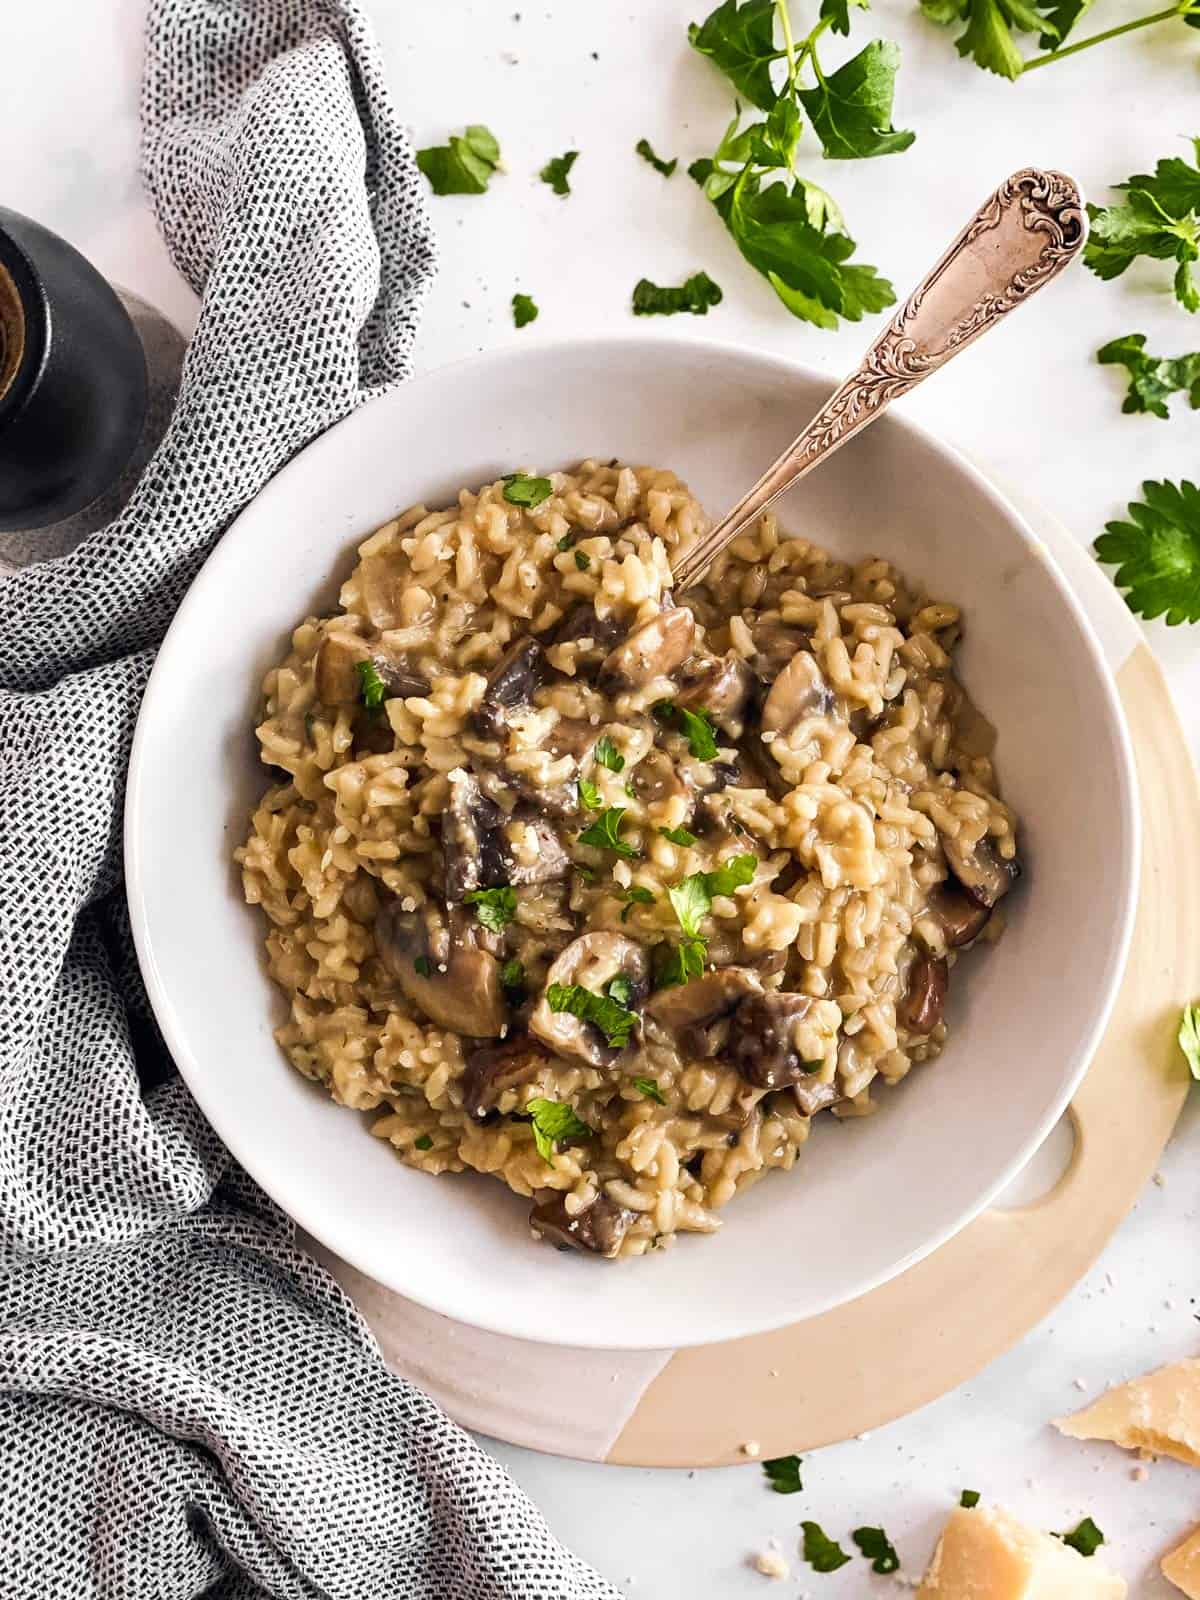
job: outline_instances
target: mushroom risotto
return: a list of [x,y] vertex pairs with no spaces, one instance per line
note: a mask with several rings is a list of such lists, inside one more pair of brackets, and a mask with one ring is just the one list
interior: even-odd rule
[[640,1254],[684,1231],[713,1232],[726,1201],[769,1169],[791,1167],[818,1111],[853,1117],[870,1110],[873,1082],[893,1083],[943,1049],[947,990],[963,949],[1000,933],[998,902],[1017,878],[1014,815],[996,795],[990,732],[951,671],[960,613],[925,597],[881,558],[849,565],[765,518],[718,559],[699,588],[671,596],[671,564],[709,525],[685,486],[670,472],[588,461],[546,478],[512,474],[437,512],[418,505],[367,538],[333,615],[300,623],[285,659],[266,675],[259,742],[273,777],[238,855],[247,899],[267,913],[267,964],[290,1009],[276,1036],[294,1066],[347,1107],[377,1112],[371,1129],[422,1171],[490,1173],[532,1201],[531,1224],[540,1237],[608,1257]]

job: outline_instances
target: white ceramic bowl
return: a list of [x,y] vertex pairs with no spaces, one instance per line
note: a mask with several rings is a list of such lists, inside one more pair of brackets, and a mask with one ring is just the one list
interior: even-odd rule
[[950,1044],[941,1060],[880,1097],[876,1116],[849,1124],[822,1118],[793,1174],[772,1174],[730,1205],[718,1236],[681,1238],[671,1253],[614,1266],[533,1245],[526,1223],[528,1203],[479,1175],[433,1179],[405,1167],[365,1123],[293,1072],[271,1037],[284,1009],[262,968],[262,917],[244,905],[230,856],[264,781],[252,733],[262,676],[299,618],[332,606],[359,539],[398,510],[420,499],[433,506],[517,466],[554,469],[589,454],[673,467],[718,514],[788,442],[830,389],[824,377],[763,356],[707,344],[643,338],[504,350],[430,374],[355,412],[286,466],[239,518],[195,581],[167,636],[147,690],[133,751],[126,818],[127,878],[135,936],[154,1010],[181,1072],[213,1126],[248,1172],[316,1238],[383,1285],[458,1320],[519,1337],[585,1347],[646,1348],[706,1343],[785,1325],[860,1295],[933,1250],[980,1211],[1022,1167],[1064,1109],[1108,1016],[1130,935],[1139,849],[1132,758],[1114,690],[1085,617],[1049,557],[1016,513],[963,459],[898,416],[884,418],[781,504],[783,523],[847,556],[881,553],[967,612],[960,670],[973,696],[998,727],[1003,790],[1023,821],[1022,854],[1028,869],[1003,942],[965,962],[952,994]]

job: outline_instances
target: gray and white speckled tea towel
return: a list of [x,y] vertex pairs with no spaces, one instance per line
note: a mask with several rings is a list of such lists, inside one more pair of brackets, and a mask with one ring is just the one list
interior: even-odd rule
[[204,303],[173,424],[123,516],[65,557],[0,579],[0,1593],[8,1600],[248,1600],[252,1596],[345,1600],[603,1597],[616,1593],[560,1547],[514,1483],[425,1397],[385,1369],[368,1330],[334,1282],[296,1247],[291,1224],[231,1163],[173,1070],[146,1005],[125,920],[120,849],[123,782],[133,725],[155,650],[189,582],[231,518],[293,452],[371,395],[403,379],[434,253],[413,154],[388,99],[370,30],[353,0],[151,0],[143,106],[145,176],[170,250]]

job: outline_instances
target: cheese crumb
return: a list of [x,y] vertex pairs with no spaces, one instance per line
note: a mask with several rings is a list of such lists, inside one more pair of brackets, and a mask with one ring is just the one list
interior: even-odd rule
[[740,1447],[742,1454],[752,1459],[759,1457],[761,1450],[760,1442],[754,1439],[750,1439],[742,1443]]
[[1055,1426],[1068,1437],[1109,1441],[1147,1456],[1167,1455],[1193,1466],[1200,1466],[1200,1359],[1187,1359],[1110,1389],[1088,1408],[1070,1417],[1056,1419]]
[[790,1576],[790,1565],[778,1551],[768,1549],[757,1554],[753,1559],[753,1567],[763,1576],[777,1580],[787,1580]]
[[417,904],[415,899],[411,896],[404,896],[401,901],[401,907],[404,912],[411,913],[417,909]]

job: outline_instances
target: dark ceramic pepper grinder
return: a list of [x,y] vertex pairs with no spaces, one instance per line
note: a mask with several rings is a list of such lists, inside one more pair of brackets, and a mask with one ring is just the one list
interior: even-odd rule
[[73,246],[32,220],[0,206],[0,563],[60,553],[117,512],[166,425],[182,362],[183,340],[135,296],[121,296]]

